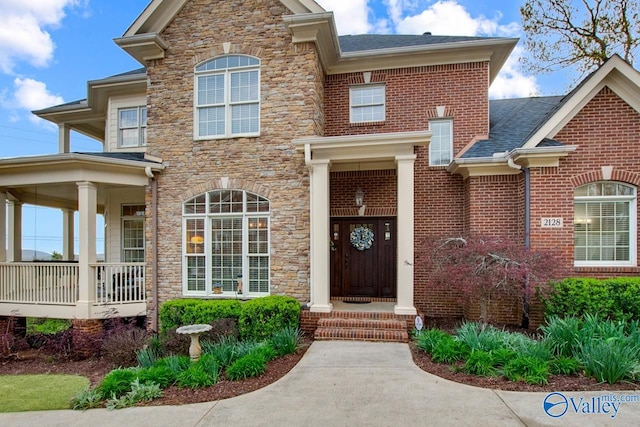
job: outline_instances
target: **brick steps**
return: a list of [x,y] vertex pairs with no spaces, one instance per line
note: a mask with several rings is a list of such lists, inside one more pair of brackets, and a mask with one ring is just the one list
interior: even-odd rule
[[314,334],[314,340],[357,340],[372,341],[395,342],[408,342],[407,326],[406,321],[396,319],[393,313],[375,313],[347,312],[333,312],[332,317],[322,318],[318,320],[317,328]]

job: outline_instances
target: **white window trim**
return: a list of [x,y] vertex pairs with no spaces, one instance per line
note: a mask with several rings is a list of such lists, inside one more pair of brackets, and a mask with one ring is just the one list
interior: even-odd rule
[[433,164],[434,157],[432,154],[432,143],[429,144],[429,166],[434,167],[446,167],[450,164],[453,159],[453,137],[454,133],[453,118],[439,118],[437,119],[433,119],[429,120],[429,128],[430,132],[432,123],[437,122],[449,123],[450,133],[451,137],[449,141],[449,163],[445,164]]
[[[574,196],[574,209],[576,201],[605,201],[609,202],[622,201],[629,201],[629,261],[576,261],[574,258],[574,267],[633,267],[637,266],[637,200],[638,194],[637,187],[621,182],[620,183],[634,188],[635,192],[634,196]],[[575,219],[575,211],[574,213],[574,221]],[[573,246],[575,251],[575,243]]]
[[[373,123],[380,123],[386,121],[386,84],[374,83],[376,84],[353,85],[349,87],[349,104],[350,124]],[[382,88],[383,92],[383,97],[384,101],[381,103],[364,104],[355,106],[352,103],[352,92],[354,89],[373,88],[378,87]],[[371,107],[378,106],[383,105],[383,115],[382,119],[378,120],[364,121],[356,121],[353,114],[354,108]]]
[[[182,224],[182,291],[184,296],[199,296],[215,298],[226,298],[231,297],[256,298],[271,295],[271,219],[270,210],[266,212],[246,212],[247,198],[247,191],[241,190],[234,190],[243,192],[243,213],[184,213],[184,205],[183,203]],[[213,218],[231,218],[233,217],[242,219],[242,293],[224,291],[220,294],[214,294],[211,273],[212,259],[211,255],[212,243],[211,238],[204,238],[204,253],[198,255],[205,257],[205,291],[188,290],[187,245],[187,220],[194,219],[204,219],[204,236],[211,236],[211,224]],[[251,292],[249,284],[249,246],[248,242],[249,234],[249,220],[253,218],[267,218],[269,224],[267,232],[267,256],[269,260],[268,292]],[[205,212],[208,211],[210,199],[207,191],[205,201]]]
[[124,243],[124,226],[125,220],[138,220],[142,222],[143,226],[143,231],[145,226],[145,215],[123,215],[122,212],[125,206],[137,206],[140,204],[131,204],[129,203],[121,205],[120,228],[120,258],[122,262],[126,262],[125,259],[125,251],[133,249],[137,250],[141,249],[144,254],[144,258],[146,258],[146,233],[143,233],[143,243],[141,248],[125,248]]
[[[117,140],[118,148],[126,149],[131,148],[145,147],[147,144],[146,138],[144,136],[144,132],[147,127],[147,124],[142,125],[142,111],[147,110],[147,106],[134,106],[130,107],[122,107],[117,109]],[[135,129],[133,127],[122,128],[121,124],[121,120],[120,113],[128,110],[137,110],[137,116],[138,124],[135,128],[138,129],[138,145],[123,145],[122,140],[122,136],[121,132],[123,129]]]
[[[193,140],[212,140],[260,136],[261,124],[261,62],[257,65],[242,66],[218,70],[194,71],[194,90],[193,101],[194,105],[193,112]],[[258,104],[258,131],[254,132],[233,134],[231,131],[232,127],[231,106],[230,96],[231,92],[231,74],[239,72],[254,71],[255,69],[258,73],[258,101],[242,102],[246,104]],[[200,107],[198,104],[198,77],[209,75],[219,75],[224,74],[225,96],[224,104],[225,110],[225,135],[209,135],[201,136],[199,132],[199,117]],[[196,68],[204,63],[217,59],[211,58],[196,66]],[[242,103],[236,103],[232,105],[238,105]],[[246,55],[237,55],[240,56],[248,56]]]

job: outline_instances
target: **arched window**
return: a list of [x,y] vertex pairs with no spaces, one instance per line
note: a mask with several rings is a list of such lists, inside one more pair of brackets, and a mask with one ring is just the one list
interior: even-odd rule
[[183,204],[183,290],[185,295],[194,295],[261,296],[269,294],[270,284],[269,230],[269,201],[253,193],[240,190],[216,190],[196,196]]
[[210,60],[199,65],[195,69],[195,106],[194,139],[226,138],[244,136],[259,136],[260,89],[259,60],[253,57],[240,55],[229,55]]
[[575,189],[574,198],[574,260],[576,266],[603,266],[636,265],[636,188],[627,184],[616,182],[607,181],[587,184]]

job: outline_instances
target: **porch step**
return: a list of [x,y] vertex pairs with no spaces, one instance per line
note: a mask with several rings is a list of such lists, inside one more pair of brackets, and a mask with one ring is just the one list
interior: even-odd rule
[[373,341],[396,342],[408,342],[407,325],[405,321],[391,318],[372,318],[376,314],[386,315],[386,313],[367,313],[370,315],[365,318],[351,317],[334,317],[322,318],[318,320],[317,328],[314,335],[314,340],[356,340]]

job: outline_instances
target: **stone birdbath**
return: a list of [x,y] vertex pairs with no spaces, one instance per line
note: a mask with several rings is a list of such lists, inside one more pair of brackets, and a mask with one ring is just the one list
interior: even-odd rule
[[191,339],[189,350],[190,358],[192,362],[196,362],[199,360],[201,353],[201,347],[199,341],[199,336],[203,333],[210,331],[212,328],[212,326],[207,324],[196,324],[192,325],[188,325],[177,328],[176,331],[177,333],[182,334],[189,335]]

